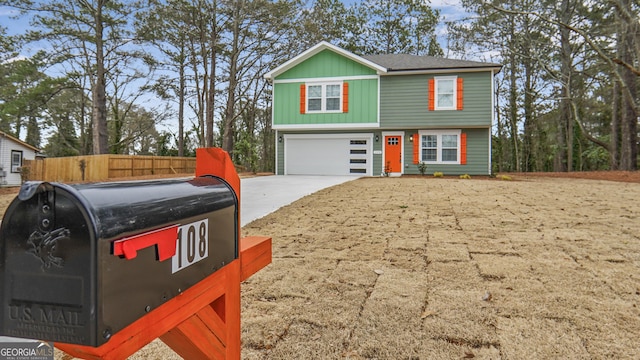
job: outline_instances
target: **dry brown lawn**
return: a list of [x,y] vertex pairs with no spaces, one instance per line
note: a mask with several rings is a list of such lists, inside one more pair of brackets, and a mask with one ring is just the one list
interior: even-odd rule
[[[365,178],[320,191],[246,226],[242,235],[267,235],[273,237],[273,262],[242,285],[242,359],[258,359],[637,359],[640,355],[640,183],[537,177],[520,177],[514,181],[417,178]],[[177,358],[158,340],[135,355],[135,359]]]
[[244,235],[272,235],[274,262],[243,284],[243,359],[551,359],[637,359],[640,355],[640,184],[574,179],[533,178],[514,181],[400,178],[365,178],[318,192],[245,227]]

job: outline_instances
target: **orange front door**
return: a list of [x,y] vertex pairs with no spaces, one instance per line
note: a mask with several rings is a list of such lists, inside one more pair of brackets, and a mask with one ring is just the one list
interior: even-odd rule
[[400,136],[384,136],[385,152],[385,160],[384,167],[383,171],[390,173],[400,173],[402,169],[402,155],[401,146],[402,144]]

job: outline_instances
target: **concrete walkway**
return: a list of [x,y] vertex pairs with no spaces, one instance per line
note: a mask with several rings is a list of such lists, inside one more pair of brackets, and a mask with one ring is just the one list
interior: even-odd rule
[[243,226],[301,198],[316,192],[322,189],[347,182],[359,178],[356,176],[316,176],[294,175],[287,175],[285,176],[266,176],[241,179],[241,226]]

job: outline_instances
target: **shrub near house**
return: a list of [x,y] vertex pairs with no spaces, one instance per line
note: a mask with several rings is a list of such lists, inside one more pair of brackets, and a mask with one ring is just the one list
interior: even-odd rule
[[272,126],[276,131],[276,170],[278,174],[357,175],[393,175],[421,173],[419,165],[424,164],[432,171],[453,175],[491,175],[490,139],[494,105],[493,78],[502,66],[498,64],[401,54],[359,56],[325,42],[321,42],[264,75],[274,85]]

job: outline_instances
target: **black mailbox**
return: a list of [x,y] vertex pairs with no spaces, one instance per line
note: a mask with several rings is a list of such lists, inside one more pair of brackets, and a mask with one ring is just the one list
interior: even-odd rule
[[238,199],[231,186],[222,179],[210,176],[188,179],[116,182],[75,185],[41,182],[26,182],[7,210],[0,228],[0,297],[2,304],[0,323],[1,335],[94,346],[104,344],[112,335],[238,257]]

